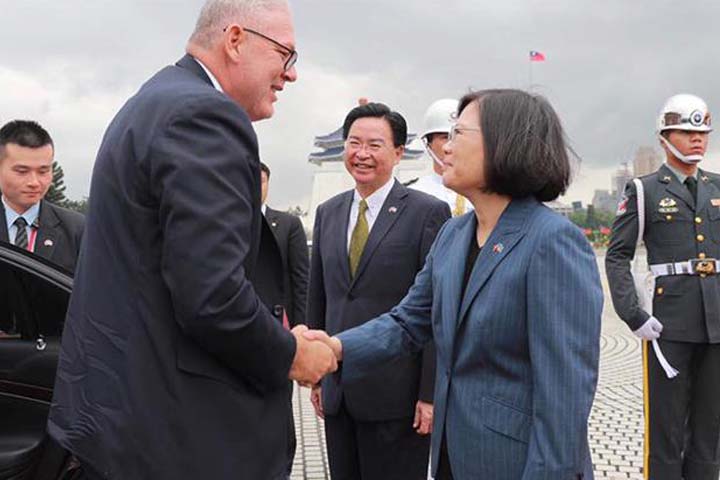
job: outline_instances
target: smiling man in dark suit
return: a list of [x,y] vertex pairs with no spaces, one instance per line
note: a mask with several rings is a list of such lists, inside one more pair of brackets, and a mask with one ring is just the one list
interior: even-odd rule
[[80,214],[47,202],[44,198],[53,181],[52,167],[54,156],[54,144],[48,132],[35,121],[14,120],[0,128],[0,190],[2,194],[0,232],[0,241],[5,241],[32,252],[49,260],[72,273],[74,271],[84,228],[84,216]]
[[[419,191],[407,189],[393,178],[393,170],[402,157],[407,137],[407,124],[400,114],[379,103],[369,103],[355,108],[346,117],[343,128],[345,143],[345,166],[355,181],[355,189],[337,195],[318,207],[314,229],[308,309],[308,323],[333,335],[362,324],[392,307],[405,296],[416,274],[423,267],[426,255],[439,229],[450,216],[450,209],[446,203]],[[340,480],[360,479],[411,480],[426,478],[429,453],[429,436],[432,424],[434,373],[435,361],[434,348],[428,348],[425,352],[385,366],[365,381],[348,388],[340,385],[336,375],[323,380],[322,387],[314,389],[312,399],[317,413],[325,418],[327,445],[332,478]]]
[[294,326],[306,323],[306,309],[309,267],[307,239],[302,223],[297,216],[270,208],[266,203],[269,188],[270,170],[266,164],[261,163],[261,197],[263,213],[271,230],[277,242],[282,260],[284,300],[283,305],[290,325]]
[[[84,216],[43,200],[53,181],[52,167],[54,156],[54,146],[51,136],[44,128],[34,121],[14,120],[0,128],[0,189],[2,193],[0,205],[0,241],[8,242],[48,260],[72,274],[74,272],[84,228]],[[58,297],[56,290],[41,284],[33,284],[32,290],[18,291],[25,283],[13,278],[0,278],[0,311],[19,312],[23,310],[22,306],[16,304],[18,298],[29,298],[39,313],[39,321],[56,317],[54,312],[64,308],[67,299]],[[18,333],[16,322],[10,319],[14,316],[8,314],[5,324],[0,325],[0,331]],[[56,333],[57,327],[43,331],[46,335]]]
[[257,138],[251,122],[271,117],[278,92],[297,78],[293,22],[286,0],[207,0],[182,60],[159,71],[124,105],[109,125],[99,150],[92,179],[87,225],[64,331],[48,430],[51,436],[80,459],[86,479],[139,480],[253,479],[276,480],[287,478],[288,427],[287,402],[288,379],[311,384],[338,367],[330,348],[302,337],[303,327],[286,331],[257,295],[253,285],[261,243],[260,174]]

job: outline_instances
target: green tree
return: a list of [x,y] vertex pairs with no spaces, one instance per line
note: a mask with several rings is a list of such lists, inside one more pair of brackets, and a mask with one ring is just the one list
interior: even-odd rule
[[73,210],[83,214],[87,214],[88,200],[89,198],[85,197],[81,200],[74,200],[66,199],[62,206],[71,210]]
[[588,205],[587,210],[585,222],[585,227],[587,228],[596,229],[600,223],[597,217],[596,212],[594,205],[590,204],[592,205]]
[[585,210],[580,210],[582,211],[578,211],[570,213],[569,217],[570,221],[574,223],[577,227],[584,228],[585,226],[586,214]]
[[55,160],[52,165],[52,169],[53,179],[50,187],[45,197],[45,200],[58,205],[64,205],[68,200],[65,195],[66,186],[64,184],[64,173],[62,167]]

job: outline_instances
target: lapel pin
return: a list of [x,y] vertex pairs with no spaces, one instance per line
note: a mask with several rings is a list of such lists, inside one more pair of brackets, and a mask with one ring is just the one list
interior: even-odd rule
[[390,206],[388,210],[390,214],[391,212],[392,214],[397,213],[397,208],[395,206],[391,206],[391,208]]
[[502,243],[498,243],[493,246],[493,252],[496,253],[500,253],[504,250],[504,246]]
[[705,182],[706,182],[710,179],[706,176],[704,175],[700,178]]
[[664,176],[663,179],[664,183],[665,181],[666,183],[671,181],[671,177],[669,176]]
[[44,246],[49,247],[53,246],[54,243],[53,242],[51,239],[46,239],[43,244]]
[[273,221],[271,224],[272,227],[277,227],[277,222]]

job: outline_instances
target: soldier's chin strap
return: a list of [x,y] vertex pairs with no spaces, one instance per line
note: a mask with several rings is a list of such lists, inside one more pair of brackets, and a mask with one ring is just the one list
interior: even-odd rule
[[659,132],[658,137],[661,141],[670,151],[675,157],[684,163],[689,164],[696,164],[703,160],[704,156],[699,154],[691,155],[684,155],[669,141],[661,134]]
[[441,167],[445,166],[443,162],[435,153],[431,148],[429,143],[426,137],[423,137],[422,141],[423,141],[424,146],[428,154],[433,160],[436,163]]

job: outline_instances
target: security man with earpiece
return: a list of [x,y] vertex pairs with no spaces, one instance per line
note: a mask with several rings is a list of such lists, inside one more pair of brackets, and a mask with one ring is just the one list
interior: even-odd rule
[[[606,267],[613,304],[619,316],[643,342],[645,438],[644,457],[644,479],[659,480],[717,480],[720,472],[718,449],[720,438],[720,280],[718,276],[720,253],[720,176],[697,168],[707,149],[711,118],[706,103],[695,95],[681,94],[670,98],[661,111],[657,125],[657,134],[667,160],[656,172],[641,178],[644,195],[644,242],[647,250],[648,266],[655,279],[651,313],[640,307],[631,272],[631,261],[634,257],[639,229],[636,185],[632,181],[628,183],[618,208],[606,257]],[[674,378],[661,364],[660,356],[679,372]],[[657,351],[649,343],[657,339]]]

